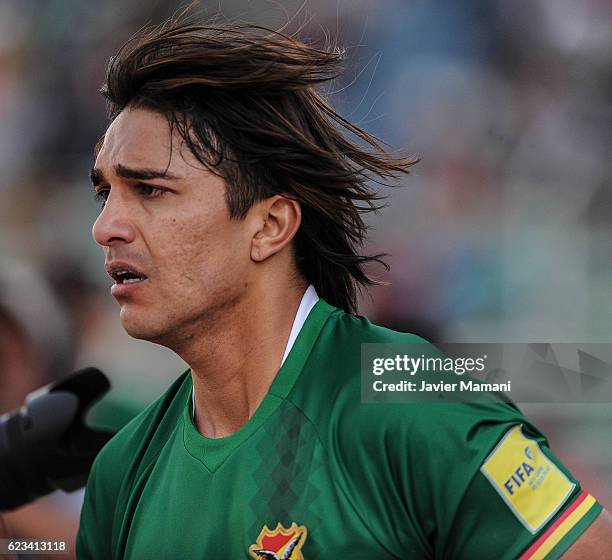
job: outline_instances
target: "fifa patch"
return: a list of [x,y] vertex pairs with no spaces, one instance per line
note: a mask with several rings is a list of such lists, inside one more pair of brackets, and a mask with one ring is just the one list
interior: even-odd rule
[[516,425],[508,431],[483,463],[480,470],[519,520],[533,535],[554,516],[575,488],[575,484],[543,453],[537,441],[526,437],[523,433],[521,425]]
[[249,547],[249,555],[256,560],[305,560],[301,551],[307,537],[307,528],[304,526],[298,526],[294,521],[289,529],[285,529],[279,522],[273,531],[264,526],[257,539],[255,544]]

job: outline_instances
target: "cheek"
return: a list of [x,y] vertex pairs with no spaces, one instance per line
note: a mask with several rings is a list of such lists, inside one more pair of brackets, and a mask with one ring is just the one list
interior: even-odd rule
[[194,216],[187,220],[172,220],[166,224],[164,236],[165,255],[164,260],[160,265],[169,268],[174,276],[183,280],[185,284],[208,282],[245,273],[250,260],[250,247],[243,223],[226,220],[204,219],[200,216]]

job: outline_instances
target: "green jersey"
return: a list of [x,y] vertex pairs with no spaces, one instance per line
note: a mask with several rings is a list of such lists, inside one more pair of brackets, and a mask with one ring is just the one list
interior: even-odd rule
[[470,404],[361,404],[360,344],[425,342],[413,335],[397,333],[371,324],[364,318],[351,316],[319,300],[308,316],[288,356],[255,414],[237,433],[215,440],[200,435],[191,419],[191,377],[187,371],[167,392],[123,429],[98,455],[89,479],[76,549],[80,560],[232,558],[301,560],[354,559],[489,559],[558,557],[596,517],[602,507],[586,494],[548,449],[546,440],[514,406],[495,400]]

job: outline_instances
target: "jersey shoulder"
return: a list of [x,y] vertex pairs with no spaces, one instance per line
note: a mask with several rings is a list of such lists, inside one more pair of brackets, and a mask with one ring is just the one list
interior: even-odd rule
[[403,404],[379,402],[375,404],[362,402],[362,356],[366,344],[392,345],[401,344],[413,351],[422,346],[424,353],[439,353],[434,345],[416,334],[397,332],[371,323],[367,318],[348,314],[336,308],[330,315],[306,361],[302,372],[289,398],[297,406],[316,424],[324,427],[340,423],[347,426],[348,434],[357,437],[357,426],[362,427],[361,437],[373,436],[377,438],[387,429],[399,430],[408,429],[413,433],[412,441],[420,431],[426,434],[449,423],[449,431],[460,426],[469,430],[471,425],[482,421],[483,417],[499,421],[524,422],[524,417],[514,405],[503,402],[493,395],[485,396],[479,404],[438,403],[418,402]]
[[180,415],[186,404],[191,386],[188,371],[177,379],[160,398],[155,401],[133,419],[112,438],[96,457],[88,479],[77,540],[77,555],[78,559],[109,558],[116,556],[113,551],[123,540],[121,521],[131,498],[134,485],[159,454],[165,443],[179,424]]
[[164,394],[148,406],[120,430],[106,445],[96,457],[90,475],[90,483],[106,488],[109,495],[118,494],[126,479],[134,479],[144,469],[155,460],[171,434],[177,427],[191,388],[189,370],[174,381]]

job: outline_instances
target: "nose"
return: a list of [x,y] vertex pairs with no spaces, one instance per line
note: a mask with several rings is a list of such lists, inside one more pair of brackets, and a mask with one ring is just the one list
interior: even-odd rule
[[92,228],[92,234],[95,241],[102,246],[110,247],[116,244],[125,243],[131,243],[135,238],[135,229],[130,212],[128,201],[122,198],[114,189],[109,195],[103,208]]

